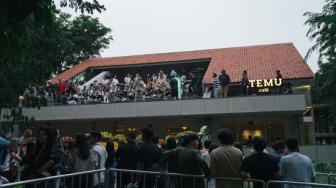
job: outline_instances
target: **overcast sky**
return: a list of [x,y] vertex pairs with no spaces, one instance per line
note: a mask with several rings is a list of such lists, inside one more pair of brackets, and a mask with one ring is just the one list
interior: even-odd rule
[[[101,23],[112,29],[113,40],[110,45],[109,49],[104,50],[101,57],[109,57],[184,51],[246,46],[268,44],[293,42],[303,58],[313,43],[306,36],[309,26],[303,24],[308,19],[302,15],[307,11],[316,12],[321,12],[325,1],[321,0],[210,0],[132,0],[99,0],[100,3],[105,5],[107,11],[100,13],[94,13],[92,17],[98,17]],[[317,60],[317,56],[315,53],[308,61],[309,65],[314,72],[318,71]],[[63,11],[76,15],[73,10],[63,9]]]

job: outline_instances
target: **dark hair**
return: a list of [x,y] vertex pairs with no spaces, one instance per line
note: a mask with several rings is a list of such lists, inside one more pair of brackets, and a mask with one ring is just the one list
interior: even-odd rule
[[212,74],[216,77],[217,77],[217,74],[215,73]]
[[78,150],[78,157],[81,159],[85,160],[89,158],[90,154],[90,149],[89,145],[87,141],[86,135],[83,133],[77,133],[76,136],[76,141],[75,146]]
[[192,142],[190,141],[197,140],[198,140],[198,135],[195,133],[188,133],[190,134],[186,134],[183,138],[183,145],[185,146],[190,144]]
[[176,143],[175,137],[169,137],[167,140],[167,150],[175,149],[177,144]]
[[203,145],[201,140],[198,140],[198,148],[196,149],[201,150]]
[[254,150],[257,152],[262,152],[266,147],[267,143],[265,138],[259,136],[255,136],[254,138],[253,136],[252,143],[254,147]]
[[75,146],[75,142],[74,141],[70,141],[68,144],[68,150],[72,150]]
[[158,134],[154,134],[152,137],[152,139],[151,139],[154,144],[158,144],[159,140],[159,135]]
[[[53,148],[55,145],[55,135],[53,130],[51,126],[44,126],[40,128],[39,128],[37,132],[39,134],[40,131],[44,131],[46,135],[47,141],[46,149],[47,148]],[[38,156],[42,148],[42,144],[39,143],[38,138],[36,139],[35,152],[35,157]]]
[[298,148],[298,141],[297,137],[293,136],[290,136],[285,139],[285,144],[286,144],[288,149],[293,150],[297,150]]
[[234,141],[232,133],[230,129],[223,128],[225,129],[220,129],[218,132],[217,137],[220,141],[223,144],[232,145]]
[[214,149],[218,148],[218,145],[216,143],[212,143],[209,147],[208,152],[210,155],[211,153]]
[[102,136],[100,131],[94,130],[95,131],[91,131],[90,134],[92,137],[97,137],[98,139],[98,141],[100,141]]
[[210,140],[205,140],[204,142],[204,146],[207,150],[209,148],[212,143]]
[[137,136],[135,132],[129,132],[128,135],[129,138],[133,140],[136,139],[136,135]]
[[272,149],[276,151],[281,148],[284,148],[286,144],[285,143],[283,140],[279,140],[277,141],[272,145]]
[[35,143],[31,141],[27,143],[26,146],[26,153],[24,154],[28,155],[26,154],[30,154],[34,151],[35,147]]
[[108,141],[106,145],[106,150],[108,154],[108,156],[114,156],[114,142],[112,140],[108,140]]
[[151,140],[151,139],[153,136],[154,132],[152,128],[150,127],[145,127],[142,132],[142,137],[146,139],[147,140]]

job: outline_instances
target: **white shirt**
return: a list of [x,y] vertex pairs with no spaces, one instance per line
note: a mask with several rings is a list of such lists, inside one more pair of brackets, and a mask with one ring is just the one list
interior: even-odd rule
[[[107,152],[102,145],[102,143],[101,142],[97,142],[97,143],[93,145],[92,149],[97,155],[97,160],[99,165],[98,168],[101,169],[105,168],[105,164],[107,157]],[[101,171],[100,182],[104,182],[105,180],[104,174],[106,173],[102,172]]]
[[119,84],[119,83],[118,79],[114,78],[113,78],[112,82],[116,83],[114,84]]
[[129,84],[131,79],[131,78],[126,76],[124,79],[125,84]]
[[[311,183],[311,178],[316,176],[316,172],[315,171],[312,162],[308,157],[297,152],[293,152],[283,157],[282,157],[279,164],[280,168],[280,175],[283,176],[285,181],[305,182],[310,183]],[[296,187],[296,185],[285,185],[284,188],[289,188]],[[310,187],[312,186],[299,186],[302,188]]]

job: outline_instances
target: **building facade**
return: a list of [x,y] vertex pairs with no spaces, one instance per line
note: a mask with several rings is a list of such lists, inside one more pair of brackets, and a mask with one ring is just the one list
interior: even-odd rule
[[[130,131],[140,132],[144,126],[152,125],[153,129],[162,139],[167,135],[174,135],[179,132],[187,130],[198,132],[202,126],[207,125],[213,138],[216,138],[217,131],[221,128],[228,128],[232,130],[236,140],[246,146],[250,146],[250,139],[254,136],[262,136],[268,139],[269,145],[278,139],[282,139],[289,135],[299,136],[301,144],[315,144],[315,128],[312,121],[304,117],[305,112],[311,108],[311,101],[309,92],[310,82],[314,75],[312,71],[291,43],[278,44],[194,51],[143,55],[106,58],[88,60],[59,75],[51,80],[56,84],[58,79],[73,80],[80,78],[88,71],[93,71],[97,74],[107,70],[112,76],[116,74],[121,82],[128,72],[132,75],[139,74],[143,77],[157,72],[161,69],[168,75],[173,68],[179,75],[188,74],[198,69],[203,71],[201,77],[203,93],[207,92],[213,85],[213,73],[220,74],[222,69],[226,70],[231,79],[227,98],[212,98],[211,95],[201,97],[191,97],[187,95],[182,100],[160,100],[150,99],[145,101],[131,102],[120,102],[104,104],[90,104],[49,106],[39,109],[24,109],[25,115],[34,116],[36,120],[36,128],[48,122],[58,127],[62,134],[72,136],[79,132],[87,132],[94,129],[104,131],[109,131],[115,134],[126,134]],[[243,70],[246,70],[249,80],[249,89],[248,96],[242,96],[240,84]],[[276,93],[279,86],[285,86],[290,83],[292,87],[293,94]],[[276,79],[276,70],[281,70],[282,80]]]

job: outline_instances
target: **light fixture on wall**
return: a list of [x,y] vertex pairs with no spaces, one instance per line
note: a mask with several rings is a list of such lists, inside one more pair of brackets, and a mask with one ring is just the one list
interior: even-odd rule
[[184,127],[181,127],[184,131],[188,128],[186,126],[182,126]]

